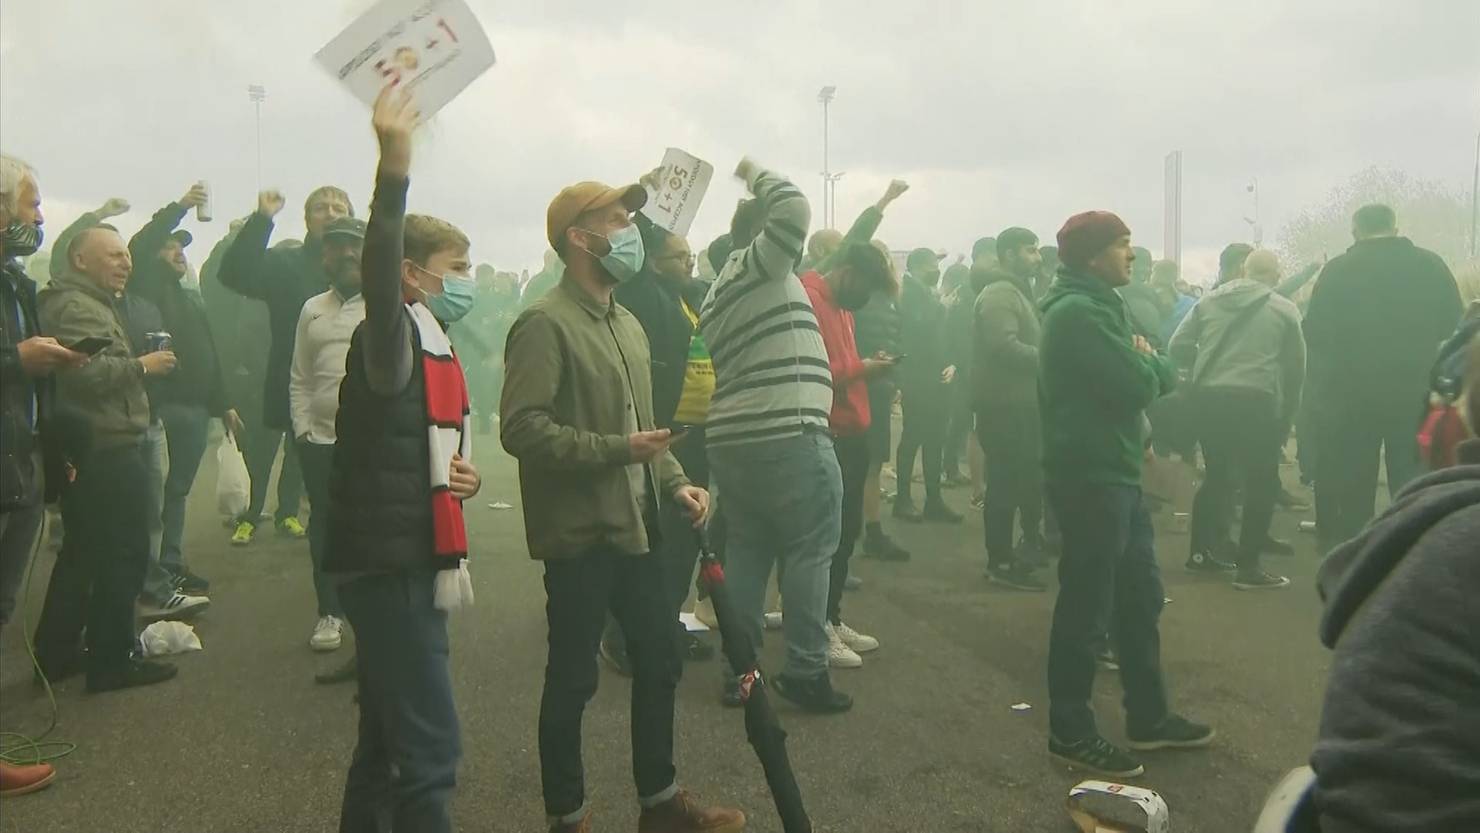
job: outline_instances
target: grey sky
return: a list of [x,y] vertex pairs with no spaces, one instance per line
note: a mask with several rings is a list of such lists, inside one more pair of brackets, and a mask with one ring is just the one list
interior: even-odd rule
[[[821,116],[815,93],[825,83],[839,86],[832,122],[833,167],[847,172],[838,187],[838,223],[844,226],[896,176],[913,184],[880,231],[894,249],[922,245],[964,251],[976,237],[1019,223],[1050,239],[1066,215],[1092,207],[1122,212],[1140,244],[1162,251],[1162,158],[1173,148],[1184,151],[1184,242],[1192,278],[1224,242],[1249,238],[1247,181],[1258,176],[1267,241],[1283,221],[1365,166],[1378,163],[1468,189],[1480,107],[1480,1],[1250,0],[1236,4],[1206,0],[1040,0],[1036,2],[759,2],[743,6],[638,0],[619,6],[565,1],[521,4],[470,0],[498,52],[499,64],[438,116],[418,145],[411,208],[446,217],[470,233],[476,259],[515,269],[539,263],[545,206],[560,187],[583,178],[631,182],[674,144],[714,163],[717,178],[690,238],[697,250],[724,229],[740,188],[727,176],[741,153],[794,176],[811,197],[820,223]],[[0,5],[0,145],[39,167],[51,233],[110,195],[128,198],[135,210],[117,222],[128,233],[199,177],[212,181],[217,221],[197,228],[196,262],[230,219],[255,207],[253,119],[245,87],[260,82],[270,95],[263,111],[263,180],[289,195],[280,234],[300,235],[302,198],[317,184],[338,183],[365,209],[376,158],[366,110],[312,62],[312,54],[369,4],[360,0],[256,0],[252,2],[50,0]]]

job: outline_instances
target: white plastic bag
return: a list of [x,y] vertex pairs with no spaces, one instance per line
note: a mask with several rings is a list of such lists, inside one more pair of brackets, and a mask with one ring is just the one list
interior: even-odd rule
[[250,500],[250,479],[244,458],[229,432],[219,446],[217,454],[218,476],[216,492],[218,509],[223,515],[234,518],[241,516],[248,508]]
[[146,656],[153,657],[202,650],[202,645],[192,626],[179,621],[158,621],[148,626],[140,635],[140,640]]

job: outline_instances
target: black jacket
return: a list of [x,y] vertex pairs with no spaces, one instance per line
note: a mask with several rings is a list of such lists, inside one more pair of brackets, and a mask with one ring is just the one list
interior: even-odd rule
[[228,408],[221,365],[201,295],[182,285],[182,275],[160,259],[158,254],[188,210],[177,203],[171,203],[158,211],[149,222],[130,239],[129,246],[134,265],[127,291],[129,295],[149,302],[158,308],[165,330],[172,335],[172,349],[178,360],[176,370],[149,385],[149,393],[152,406],[171,402],[205,407],[211,416],[221,417]]
[[1417,411],[1426,398],[1429,373],[1440,344],[1453,334],[1463,312],[1455,277],[1439,257],[1401,237],[1363,239],[1327,264],[1317,282],[1303,324],[1308,349],[1309,389],[1327,403],[1349,408],[1376,407],[1388,409],[1398,402]]
[[320,242],[312,239],[296,249],[267,248],[273,228],[272,219],[255,212],[243,226],[222,260],[219,278],[224,286],[243,296],[264,301],[268,307],[271,338],[266,374],[263,385],[263,422],[270,429],[292,431],[288,391],[298,319],[303,305],[308,299],[329,290],[329,282],[322,270]]
[[[36,286],[16,260],[0,262],[0,325],[3,341],[0,345],[0,511],[31,505],[40,498],[34,487],[37,481],[33,463],[36,436],[45,431],[54,401],[54,384],[51,376],[35,379],[22,372],[18,347],[21,341],[41,334],[36,298]],[[31,423],[33,402],[35,407],[35,423]]]
[[682,394],[693,329],[689,319],[682,309],[681,301],[686,301],[696,314],[710,290],[710,282],[695,279],[679,290],[665,283],[649,270],[644,271],[618,287],[614,293],[615,300],[637,317],[649,340],[654,420],[659,428],[670,427]]
[[1474,601],[1480,594],[1480,440],[1461,446],[1461,463],[1409,483],[1388,511],[1354,539],[1333,551],[1319,571],[1318,586],[1326,607],[1319,631],[1322,642],[1334,651],[1316,747],[1310,763],[1317,774],[1316,800],[1323,833],[1366,833],[1370,831],[1480,831],[1480,608]]
[[950,363],[947,341],[946,309],[934,289],[925,286],[912,276],[906,275],[898,304],[901,317],[901,347],[906,356],[894,373],[900,386],[907,390],[914,386],[932,383],[941,384],[941,374]]

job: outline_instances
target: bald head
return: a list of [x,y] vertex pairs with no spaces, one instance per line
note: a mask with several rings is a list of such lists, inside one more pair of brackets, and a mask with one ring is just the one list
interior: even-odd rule
[[116,293],[124,290],[132,268],[131,257],[126,244],[117,230],[111,226],[101,225],[85,229],[74,237],[68,247],[67,256],[70,265],[96,285],[110,292]]
[[808,242],[807,255],[812,264],[816,265],[829,258],[841,248],[845,236],[835,229],[823,229],[814,233]]
[[1278,283],[1282,277],[1280,263],[1277,256],[1272,251],[1260,249],[1250,253],[1244,263],[1244,273],[1247,278],[1272,287]]

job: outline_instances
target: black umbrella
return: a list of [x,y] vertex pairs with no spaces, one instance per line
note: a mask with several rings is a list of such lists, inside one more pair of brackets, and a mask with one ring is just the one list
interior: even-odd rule
[[707,534],[701,533],[701,561],[699,584],[701,594],[711,600],[719,626],[724,653],[733,673],[739,678],[747,735],[761,763],[785,833],[810,833],[813,829],[786,751],[786,735],[768,699],[765,681],[759,666],[756,646],[740,623],[728,595],[722,565],[710,546]]

